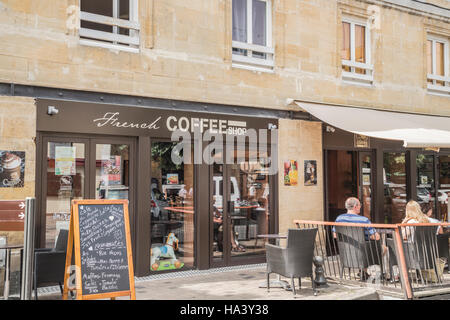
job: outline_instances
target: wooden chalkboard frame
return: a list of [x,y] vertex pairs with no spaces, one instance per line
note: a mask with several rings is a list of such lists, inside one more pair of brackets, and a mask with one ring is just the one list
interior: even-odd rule
[[[76,300],[84,300],[110,298],[113,300],[117,297],[124,296],[130,296],[131,301],[136,299],[135,290],[133,264],[131,242],[130,228],[128,208],[128,200],[115,200],[103,199],[101,200],[72,200],[70,222],[70,223],[66,255],[65,274],[64,279],[63,300],[67,300],[69,291],[68,284],[70,268],[72,261],[73,252],[75,257],[76,287]],[[127,254],[129,278],[129,289],[130,290],[96,294],[83,295],[82,289],[82,285],[80,241],[80,230],[78,206],[81,205],[94,205],[96,204],[100,205],[117,204],[122,204],[123,206]]]

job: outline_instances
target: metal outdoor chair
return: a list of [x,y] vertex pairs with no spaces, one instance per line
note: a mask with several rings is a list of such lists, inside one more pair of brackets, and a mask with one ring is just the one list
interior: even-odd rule
[[65,264],[67,246],[68,236],[68,230],[62,228],[60,231],[54,248],[35,249],[34,256],[34,263],[33,284],[35,300],[39,299],[37,292],[38,287],[46,286],[58,283],[62,294],[63,292],[63,288],[62,283],[64,282]]
[[301,287],[301,277],[311,277],[312,287],[314,291],[314,295],[316,295],[316,288],[313,276],[313,257],[316,234],[317,234],[317,228],[311,229],[288,229],[287,244],[286,248],[270,244],[266,244],[267,268],[267,289],[269,292],[270,286],[270,273],[275,273],[291,279],[292,290],[295,297],[296,294],[294,278],[298,278],[299,282],[299,290]]
[[[437,276],[438,281],[441,281],[438,270],[438,257],[440,256],[438,248],[438,240],[436,233],[438,226],[409,226],[405,228],[411,228],[413,236],[409,241],[403,241],[402,243],[407,270],[413,269],[417,271],[422,278],[421,271],[426,270],[433,269]],[[392,276],[392,270],[394,265],[398,265],[398,260],[395,252],[395,242],[391,239],[387,239],[387,245],[389,249],[389,268]],[[448,243],[447,245],[447,255],[448,253]]]
[[361,280],[364,280],[365,269],[372,265],[379,265],[381,269],[379,270],[383,270],[382,257],[382,248],[380,240],[366,240],[364,228],[358,227],[336,226],[335,229],[337,235],[337,239],[340,262],[340,267],[339,271],[341,280],[343,277],[345,268],[352,269],[358,269],[361,276]]
[[[439,257],[442,257],[446,259],[447,265],[448,267],[450,255],[449,252],[449,241],[450,233],[444,233],[442,234],[438,234],[437,237],[437,241]],[[450,268],[447,267],[447,272],[450,273]]]

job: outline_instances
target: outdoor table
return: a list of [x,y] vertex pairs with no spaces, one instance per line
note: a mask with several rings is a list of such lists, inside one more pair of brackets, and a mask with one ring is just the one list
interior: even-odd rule
[[188,206],[190,207],[164,207],[163,209],[175,212],[181,213],[194,214],[194,211],[192,206]]
[[10,280],[10,266],[11,250],[14,249],[22,249],[24,245],[0,245],[0,250],[6,250],[5,272],[4,289],[4,300],[8,300],[9,296]]
[[[281,278],[279,274],[277,274],[277,279],[275,280],[271,280],[270,283],[270,287],[280,288],[284,288],[284,289],[289,291],[292,290],[288,282],[283,280],[281,280]],[[256,236],[258,237],[256,238],[262,238],[271,240],[275,240],[277,245],[279,246],[280,240],[281,239],[287,239],[287,235],[285,234],[261,234]],[[259,288],[266,288],[267,286],[267,282],[265,281],[259,285]]]

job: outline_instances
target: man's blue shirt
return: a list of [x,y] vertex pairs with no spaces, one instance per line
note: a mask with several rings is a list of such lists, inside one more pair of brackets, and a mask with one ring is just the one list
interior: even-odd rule
[[[367,217],[356,214],[346,213],[340,215],[336,218],[335,222],[350,223],[352,223],[371,224],[371,222]],[[366,227],[365,230],[365,236],[367,241],[369,239],[368,234],[372,235],[376,233],[375,229],[371,227]],[[335,232],[335,228],[333,225],[332,231]]]

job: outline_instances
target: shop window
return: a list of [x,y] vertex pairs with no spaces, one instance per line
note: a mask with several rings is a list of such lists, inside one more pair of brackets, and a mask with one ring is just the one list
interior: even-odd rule
[[354,18],[344,18],[342,22],[342,42],[341,51],[342,73],[342,79],[348,81],[366,84],[372,84],[373,80],[373,66],[371,65],[370,46],[370,34],[367,22]]
[[435,186],[434,163],[434,156],[419,153],[416,158],[417,174],[417,195],[415,200],[421,205],[423,211],[425,212],[431,209],[436,213],[435,200]]
[[81,0],[80,23],[80,28],[79,32],[81,44],[137,52],[139,47],[139,31],[140,27],[138,21],[138,0],[97,0],[95,1]]
[[450,95],[449,51],[449,40],[443,37],[432,36],[430,34],[427,39],[427,48],[426,52],[427,56],[427,84],[428,92],[440,94]]
[[96,199],[125,199],[129,200],[129,145],[125,144],[96,144]]
[[449,210],[450,185],[450,156],[446,155],[440,155],[439,158],[439,181],[438,196],[439,214],[434,216],[438,219],[444,222],[448,222],[449,220],[448,214]]
[[152,271],[178,270],[193,267],[194,263],[194,215],[195,211],[194,196],[194,164],[176,164],[172,162],[171,153],[177,143],[167,142],[153,142],[151,150],[151,225],[151,261],[150,265]]
[[383,169],[384,191],[384,209],[385,223],[399,223],[405,218],[405,209],[407,201],[406,178],[406,162],[405,153],[384,153],[383,158]]
[[272,71],[274,66],[274,49],[272,45],[272,35],[271,0],[232,0],[232,66],[257,71]]

